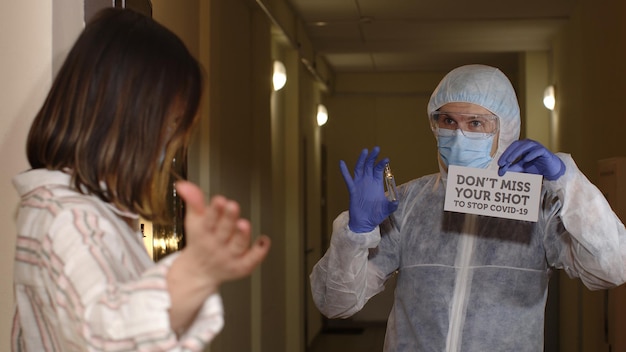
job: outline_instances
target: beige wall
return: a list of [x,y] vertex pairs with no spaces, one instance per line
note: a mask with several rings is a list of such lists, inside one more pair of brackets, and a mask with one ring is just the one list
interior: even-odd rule
[[[11,184],[12,176],[28,168],[25,153],[25,141],[29,126],[45,97],[52,81],[53,73],[58,67],[69,47],[82,27],[82,1],[70,0],[63,0],[52,2],[42,2],[35,5],[30,1],[4,2],[0,5],[0,22],[2,26],[0,33],[0,46],[2,53],[0,60],[0,161],[2,167],[0,171],[0,222],[4,225],[3,244],[0,248],[0,333],[0,350],[9,351],[9,337],[13,312],[13,293],[12,278],[15,238],[14,215],[18,198]],[[68,5],[70,10],[62,11]]]
[[[207,73],[207,89],[201,115],[201,123],[190,150],[189,163],[189,178],[201,185],[207,195],[222,194],[240,202],[243,216],[252,220],[254,234],[269,233],[274,240],[274,245],[261,270],[257,270],[252,277],[224,285],[221,289],[225,310],[226,325],[223,331],[211,345],[209,350],[216,351],[245,350],[252,351],[285,349],[284,306],[270,311],[264,302],[270,301],[272,305],[284,301],[284,259],[280,250],[285,242],[273,236],[271,216],[270,105],[271,46],[269,21],[257,8],[244,1],[219,1],[175,3],[164,1],[153,1],[154,18],[174,29],[189,45],[201,61]],[[267,332],[262,331],[264,319],[270,324],[265,324]]]
[[[556,110],[559,115],[560,150],[571,152],[580,167],[592,180],[596,180],[597,160],[626,154],[625,140],[622,132],[626,126],[626,119],[619,113],[609,112],[616,108],[626,94],[626,71],[623,66],[626,61],[626,20],[626,3],[619,0],[604,0],[601,7],[597,2],[590,0],[580,0],[574,16],[554,42],[554,80],[557,86],[557,105]],[[600,120],[606,123],[591,123]]]
[[[554,42],[554,80],[557,90],[556,122],[557,138],[557,149],[571,153],[581,170],[595,183],[598,179],[598,160],[619,156],[626,156],[626,139],[622,136],[626,127],[626,120],[622,114],[614,111],[619,109],[626,93],[626,70],[624,64],[626,57],[626,3],[620,0],[609,0],[599,3],[592,0],[580,0],[574,16]],[[561,351],[607,351],[604,329],[606,291],[589,291],[577,280],[569,279],[561,272]],[[623,326],[613,327],[623,332]]]
[[521,132],[522,138],[528,137],[537,141],[551,149],[551,124],[550,124],[552,113],[543,104],[543,94],[546,87],[551,84],[550,80],[549,69],[551,65],[549,64],[550,56],[548,52],[540,51],[542,52],[528,52],[521,55],[520,63],[520,86],[518,90],[518,97],[521,103],[521,108],[522,116],[526,116],[525,117]]
[[[300,62],[301,57],[292,44],[282,36],[272,36],[272,23],[260,7],[247,1],[193,1],[175,4],[162,0],[153,0],[154,17],[176,31],[197,54],[205,68],[208,77],[206,97],[201,114],[202,121],[191,148],[189,158],[189,178],[200,184],[207,194],[223,194],[240,202],[243,216],[252,219],[254,235],[267,234],[273,239],[272,248],[261,269],[255,271],[252,277],[224,285],[221,290],[226,312],[226,327],[210,346],[210,351],[303,351],[308,339],[319,330],[319,324],[305,324],[307,293],[304,282],[307,275],[304,256],[307,234],[320,234],[320,155],[321,131],[315,124],[315,107],[320,100],[320,87],[313,76]],[[271,93],[271,77],[272,61],[275,57],[284,60],[288,71],[288,84],[281,92]],[[293,31],[284,34],[291,37],[299,29],[282,1],[271,1],[267,10],[272,11],[272,18]],[[299,41],[306,44],[306,37],[299,36]],[[304,331],[305,325],[316,330]]]

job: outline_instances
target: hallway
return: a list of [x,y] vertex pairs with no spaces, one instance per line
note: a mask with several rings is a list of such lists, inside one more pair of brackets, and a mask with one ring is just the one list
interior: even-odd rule
[[361,327],[340,327],[329,328],[321,332],[314,340],[307,352],[381,352],[383,349],[385,330],[385,325],[382,323],[365,324]]

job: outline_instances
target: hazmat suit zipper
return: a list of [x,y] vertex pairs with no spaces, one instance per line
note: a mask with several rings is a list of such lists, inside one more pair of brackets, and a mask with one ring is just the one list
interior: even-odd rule
[[469,269],[474,250],[475,238],[472,234],[476,233],[476,215],[470,214],[466,214],[465,220],[461,237],[459,241],[455,263],[457,270],[455,281],[455,286],[452,301],[446,347],[446,352],[460,352],[461,348],[462,334],[466,313],[468,299],[471,287],[473,271]]

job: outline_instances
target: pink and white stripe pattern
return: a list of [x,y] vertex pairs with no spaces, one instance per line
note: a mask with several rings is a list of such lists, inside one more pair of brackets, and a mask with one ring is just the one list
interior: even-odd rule
[[45,170],[32,170],[14,177],[13,182],[21,198],[17,219],[17,244],[14,274],[16,305],[12,335],[12,350],[18,351],[201,351],[223,327],[223,309],[219,294],[208,298],[192,326],[179,338],[170,328],[168,310],[170,303],[165,277],[176,254],[167,257],[156,264],[152,262],[146,251],[140,234],[137,230],[137,216],[119,210],[95,197],[81,194],[70,188],[70,176],[62,172]]

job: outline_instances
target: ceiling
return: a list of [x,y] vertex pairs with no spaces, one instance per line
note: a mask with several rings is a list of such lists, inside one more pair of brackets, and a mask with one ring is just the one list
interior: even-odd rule
[[303,21],[307,32],[317,53],[323,56],[335,72],[447,71],[457,66],[470,63],[480,63],[494,65],[506,70],[516,70],[519,52],[549,50],[551,37],[568,19],[578,0],[349,0],[287,0]]

